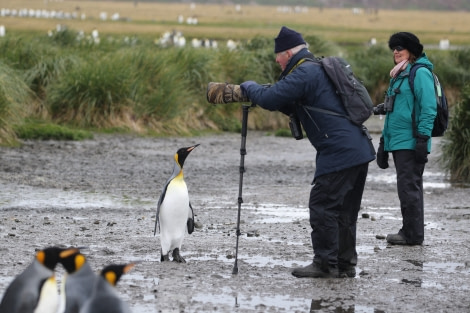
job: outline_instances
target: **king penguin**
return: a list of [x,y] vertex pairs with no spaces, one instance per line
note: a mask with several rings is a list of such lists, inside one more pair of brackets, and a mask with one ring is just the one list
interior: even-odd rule
[[69,253],[67,256],[63,255],[61,262],[67,273],[63,277],[60,291],[61,297],[60,309],[57,311],[60,313],[78,313],[86,301],[90,298],[95,281],[97,276],[91,267],[85,256],[77,250],[73,253]]
[[190,203],[187,186],[184,180],[183,167],[185,161],[190,152],[200,145],[198,144],[192,146],[178,149],[174,156],[174,162],[173,173],[164,186],[158,202],[157,209],[154,233],[156,233],[158,223],[160,227],[161,257],[161,261],[169,261],[169,254],[172,250],[173,261],[181,263],[186,263],[185,259],[180,254],[181,246],[186,230],[191,234],[194,230],[194,216],[193,209]]
[[67,249],[56,247],[49,247],[37,252],[34,260],[28,267],[11,282],[3,296],[0,306],[0,313],[35,313],[56,312],[59,305],[59,298],[57,284],[54,273],[55,268],[60,259],[60,254],[65,251],[74,251],[77,249]]
[[129,271],[134,267],[134,263],[128,264],[112,264],[107,266],[101,271],[100,276],[96,279],[91,297],[87,300],[81,309],[79,313],[100,313],[104,312],[123,313],[130,313],[131,311],[127,303],[122,300],[115,291],[115,287],[121,276]]

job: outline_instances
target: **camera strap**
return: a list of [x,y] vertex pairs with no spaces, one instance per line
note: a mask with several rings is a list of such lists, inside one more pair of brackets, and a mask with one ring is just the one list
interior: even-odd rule
[[[395,95],[400,93],[401,92],[400,90],[401,86],[405,80],[408,75],[408,74],[404,75],[400,75],[399,77],[403,77],[403,78],[400,82],[398,86],[399,87],[394,88],[393,91],[393,92]],[[395,78],[391,85],[389,89],[392,88],[396,80],[396,78]]]

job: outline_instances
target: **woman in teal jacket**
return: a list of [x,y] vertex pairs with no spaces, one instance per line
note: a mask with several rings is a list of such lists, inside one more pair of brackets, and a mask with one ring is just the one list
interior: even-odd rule
[[[432,74],[433,66],[423,51],[423,47],[419,40],[414,34],[407,32],[400,32],[392,35],[389,40],[389,46],[393,53],[395,67],[390,72],[391,79],[384,103],[376,108],[375,113],[382,113],[386,114],[382,135],[377,153],[377,162],[380,168],[388,168],[388,152],[392,153],[397,175],[397,187],[403,221],[402,227],[397,234],[388,234],[387,241],[392,244],[409,245],[419,245],[423,243],[424,235],[423,173],[428,154],[431,149],[431,134],[436,113],[436,103],[433,78]],[[414,92],[410,89],[409,78],[410,69],[416,64],[426,65],[417,70],[414,82]]]

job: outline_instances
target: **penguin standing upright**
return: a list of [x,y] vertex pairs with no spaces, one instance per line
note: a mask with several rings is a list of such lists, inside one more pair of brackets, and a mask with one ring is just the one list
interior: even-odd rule
[[131,313],[130,309],[127,303],[122,300],[117,294],[114,288],[121,277],[124,274],[134,267],[134,263],[128,264],[114,264],[106,266],[101,272],[100,276],[96,279],[91,297],[87,300],[81,309],[79,313],[100,313],[104,312],[123,313]]
[[174,164],[173,173],[164,186],[158,202],[155,225],[154,233],[155,235],[158,223],[160,227],[161,257],[161,261],[169,261],[169,254],[172,249],[173,262],[186,263],[185,259],[179,254],[186,229],[190,235],[194,230],[194,215],[192,207],[190,203],[187,186],[184,180],[183,167],[185,161],[190,152],[200,145],[197,144],[190,147],[180,148],[174,156]]
[[56,312],[59,304],[59,298],[56,279],[55,280],[54,270],[57,264],[61,260],[60,254],[65,251],[76,251],[76,249],[67,249],[56,247],[49,247],[37,252],[34,260],[28,267],[11,282],[3,296],[0,306],[0,313],[23,313]]
[[61,263],[67,272],[63,277],[61,288],[61,305],[58,313],[78,313],[85,302],[90,298],[95,281],[97,277],[86,258],[83,254],[78,251],[71,253],[61,259]]

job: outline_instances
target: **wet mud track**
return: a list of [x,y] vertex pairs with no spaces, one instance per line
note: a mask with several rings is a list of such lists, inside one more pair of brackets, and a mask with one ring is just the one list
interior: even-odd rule
[[[371,162],[358,225],[358,268],[356,277],[348,279],[297,279],[290,274],[291,268],[308,264],[312,258],[307,203],[314,171],[315,151],[305,139],[300,141],[249,131],[246,146],[245,167],[239,248],[238,275],[231,275],[234,263],[240,155],[240,134],[227,134],[188,138],[145,138],[123,135],[96,135],[94,139],[80,142],[31,141],[18,148],[0,148],[0,291],[2,295],[9,282],[31,262],[35,250],[51,245],[86,246],[84,251],[92,267],[98,271],[106,264],[139,261],[136,267],[119,282],[117,292],[129,303],[135,313],[164,312],[470,312],[470,273],[470,210],[468,189],[451,187],[437,161],[439,154],[439,138],[433,141],[433,152],[425,171],[425,245],[412,247],[388,246],[383,237],[400,229],[401,219],[394,178],[394,167],[384,171]],[[161,189],[172,170],[172,157],[176,149],[200,143],[185,162],[185,178],[200,229],[185,238],[181,253],[188,263],[160,262],[159,237],[153,235],[156,205]],[[59,266],[57,270],[59,280],[64,270]],[[376,134],[373,143],[379,143]]]

